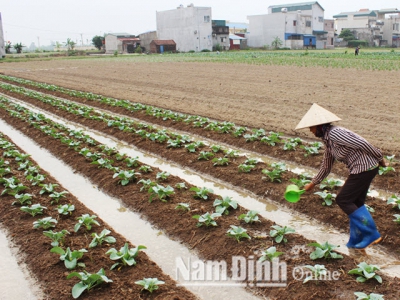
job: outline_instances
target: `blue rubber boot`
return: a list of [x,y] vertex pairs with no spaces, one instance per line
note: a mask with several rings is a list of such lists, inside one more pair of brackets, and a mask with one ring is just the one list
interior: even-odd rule
[[351,216],[355,213],[353,211],[353,213],[349,215],[350,223],[349,225],[350,229],[350,237],[348,243],[345,245],[349,248],[355,248],[355,245],[362,241],[362,234],[360,230],[356,227],[354,219],[355,218]]
[[352,237],[352,229],[350,229],[350,235],[349,248],[364,249],[369,246],[381,242],[381,236],[377,229],[374,221],[371,215],[365,206],[362,206],[355,211],[349,215],[351,225],[353,222],[353,240]]

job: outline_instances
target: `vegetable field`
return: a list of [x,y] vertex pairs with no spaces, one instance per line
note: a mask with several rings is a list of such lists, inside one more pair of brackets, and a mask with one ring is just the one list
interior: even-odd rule
[[[348,218],[337,206],[334,199],[347,172],[344,165],[335,163],[332,176],[311,193],[303,194],[299,203],[289,203],[282,199],[286,186],[295,183],[301,188],[318,168],[322,159],[323,145],[306,131],[294,132],[294,126],[314,101],[331,110],[344,120],[339,123],[357,132],[382,149],[390,167],[381,169],[372,186],[381,196],[368,195],[367,204],[384,239],[378,249],[400,261],[399,242],[400,211],[399,150],[400,138],[397,117],[400,113],[398,80],[399,70],[358,70],[354,68],[310,67],[214,62],[177,62],[167,56],[165,61],[150,62],[138,57],[111,59],[62,60],[3,64],[0,76],[0,117],[7,123],[33,140],[109,195],[119,199],[130,210],[138,212],[153,226],[197,253],[201,259],[214,261],[229,260],[232,256],[239,255],[265,261],[278,257],[287,264],[287,284],[283,287],[248,286],[246,290],[256,298],[285,299],[367,299],[368,295],[389,299],[399,299],[399,279],[383,269],[387,266],[373,257],[348,254],[328,240],[309,240],[282,222],[278,224],[246,209],[235,200],[157,169],[89,137],[84,131],[77,131],[49,118],[51,115],[117,139],[141,151],[149,153],[252,194],[260,199],[267,198],[280,205],[345,233],[348,229]],[[176,282],[147,257],[145,245],[134,245],[128,242],[53,179],[12,143],[13,136],[2,136],[0,152],[2,194],[0,198],[2,223],[26,257],[28,268],[49,298],[69,299],[73,296],[88,299],[196,299],[196,295],[183,287],[177,287]],[[86,274],[97,274],[104,281],[92,288],[84,284],[74,287]],[[310,276],[299,280],[293,275],[300,265]],[[56,230],[66,235],[58,241],[54,235]],[[324,280],[335,271],[339,278]],[[296,171],[288,165],[309,171]],[[246,282],[251,281],[252,274],[247,274]]]

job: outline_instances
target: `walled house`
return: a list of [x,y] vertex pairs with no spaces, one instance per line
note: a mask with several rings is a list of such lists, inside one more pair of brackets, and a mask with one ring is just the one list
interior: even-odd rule
[[263,47],[270,44],[278,37],[282,42],[282,47],[293,49],[312,48],[323,49],[326,43],[327,33],[324,29],[324,10],[318,2],[309,2],[268,6],[268,14],[248,16],[249,23],[247,32],[248,44],[249,47]]
[[164,11],[156,12],[157,34],[159,40],[174,40],[176,43],[176,50],[182,52],[194,51],[198,52],[204,50],[212,50],[213,43],[212,36],[211,7],[195,7],[192,3],[186,7],[182,5],[178,6],[176,9]]
[[400,13],[396,7],[392,9],[386,9],[376,10],[362,9],[356,12],[343,12],[334,16],[336,28],[338,35],[344,29],[349,29],[358,40],[367,40],[370,46],[387,46],[400,47]]
[[172,40],[153,40],[150,44],[150,48],[149,48],[151,53],[157,53],[172,52],[176,52],[176,43]]
[[105,53],[110,54],[116,52],[114,51],[118,51],[119,54],[134,53],[137,47],[140,46],[140,39],[128,33],[110,33],[105,35]]
[[224,50],[229,50],[230,48],[229,31],[229,27],[225,25],[227,24],[225,20],[212,20],[212,42],[213,50],[219,49]]

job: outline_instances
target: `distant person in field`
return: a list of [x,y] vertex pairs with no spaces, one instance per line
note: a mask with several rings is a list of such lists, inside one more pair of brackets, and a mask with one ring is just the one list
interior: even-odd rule
[[355,49],[355,55],[358,55],[359,53],[359,47],[358,45]]
[[314,103],[309,110],[303,117],[295,129],[309,128],[312,133],[317,137],[321,138],[325,146],[325,151],[321,166],[319,171],[309,184],[305,185],[305,191],[311,191],[314,187],[325,179],[331,171],[332,166],[335,160],[345,163],[349,171],[349,175],[336,198],[336,202],[341,209],[348,215],[350,224],[350,238],[346,245],[348,248],[363,249],[373,244],[379,243],[382,238],[376,227],[374,220],[364,204],[370,184],[379,171],[379,166],[386,166],[383,156],[380,150],[372,145],[362,137],[351,131],[342,127],[331,125],[331,122],[342,120],[329,111]]

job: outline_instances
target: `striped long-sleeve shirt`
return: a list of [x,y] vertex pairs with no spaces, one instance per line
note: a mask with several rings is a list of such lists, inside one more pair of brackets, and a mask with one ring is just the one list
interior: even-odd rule
[[323,137],[323,141],[325,145],[325,149],[324,156],[321,167],[317,175],[313,178],[312,182],[315,184],[319,184],[324,179],[325,179],[330,172],[333,164],[335,160],[345,163],[349,170],[350,174],[357,174],[366,171],[371,168],[376,167],[383,158],[381,151],[372,145],[362,137],[344,128],[336,126],[331,126],[325,133]]

